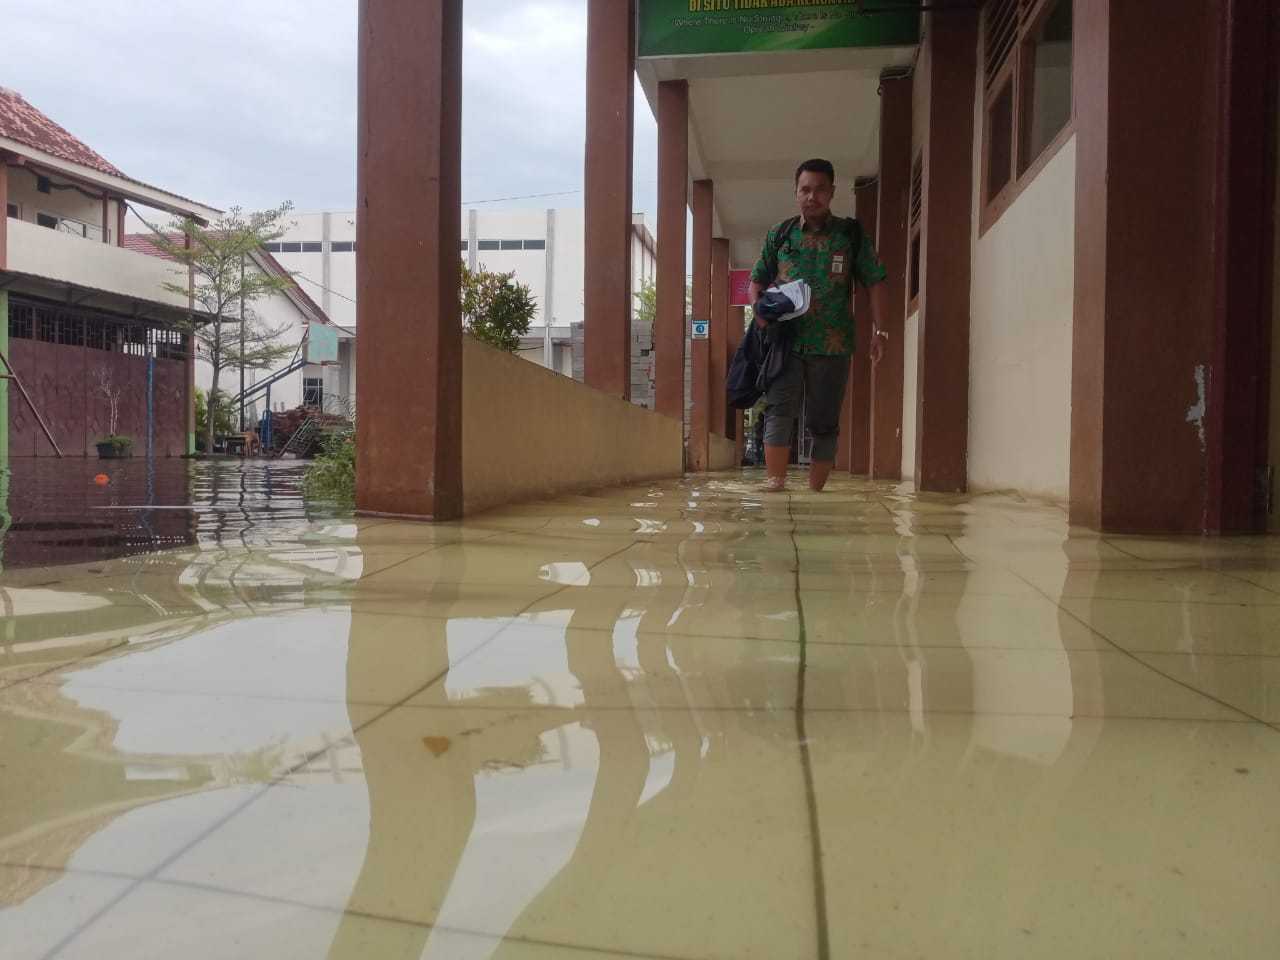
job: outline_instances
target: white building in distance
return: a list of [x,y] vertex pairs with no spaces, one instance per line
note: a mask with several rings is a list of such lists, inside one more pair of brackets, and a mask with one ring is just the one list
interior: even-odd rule
[[[514,274],[517,282],[528,286],[538,306],[529,335],[525,338],[518,355],[569,376],[582,380],[582,337],[585,252],[582,208],[481,210],[464,210],[458,251],[469,267]],[[336,325],[357,330],[355,250],[356,246],[356,216],[354,211],[332,211],[291,215],[285,235],[267,248]],[[632,401],[645,406],[652,406],[652,325],[637,322],[637,300],[632,304]],[[306,389],[322,389],[327,396],[349,391],[354,399],[356,346],[344,344],[343,365],[306,371]],[[652,283],[656,272],[656,243],[641,214],[634,217],[632,259],[633,291],[638,294],[646,283]]]

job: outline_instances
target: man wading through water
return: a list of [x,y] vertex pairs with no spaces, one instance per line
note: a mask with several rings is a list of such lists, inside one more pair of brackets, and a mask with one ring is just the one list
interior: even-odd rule
[[793,326],[791,352],[782,371],[769,386],[766,395],[764,442],[768,491],[784,491],[793,427],[803,401],[806,421],[814,439],[809,475],[810,489],[821,492],[834,465],[840,415],[854,341],[852,308],[856,281],[868,289],[872,330],[870,359],[878,364],[887,334],[881,328],[886,271],[878,259],[871,242],[856,220],[838,217],[831,212],[835,176],[832,164],[820,158],[803,162],[794,175],[800,214],[773,227],[766,237],[761,257],[751,274],[750,298],[753,306],[768,286],[803,280],[811,287],[812,297],[808,312],[785,322]]

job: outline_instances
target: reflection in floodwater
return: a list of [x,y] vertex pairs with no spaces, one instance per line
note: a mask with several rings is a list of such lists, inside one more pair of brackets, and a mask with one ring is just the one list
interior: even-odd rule
[[[696,496],[663,487],[512,510],[456,525],[333,523],[243,547],[176,552],[94,574],[70,567],[60,576],[0,581],[11,614],[0,667],[0,938],[22,957],[123,955],[486,958],[589,956],[797,958],[858,955],[1049,955],[1033,937],[1083,953],[1102,929],[1108,955],[1131,955],[1140,943],[1205,947],[1205,935],[1176,925],[1195,903],[1222,923],[1261,909],[1266,871],[1278,850],[1246,827],[1264,820],[1280,773],[1271,732],[1113,648],[1065,605],[1079,597],[1102,608],[1141,574],[1146,589],[1188,604],[1244,593],[1201,565],[1145,565],[1016,506],[848,494],[772,505],[735,486],[710,483]],[[1232,901],[1201,902],[1187,875],[1232,892]],[[1241,852],[1228,863],[1213,853],[1222,843]],[[804,689],[805,743],[795,722]]]
[[80,458],[13,458],[0,471],[0,569],[98,561],[196,544],[261,545],[276,536],[297,534],[309,521],[334,515],[333,509],[303,501],[300,484],[307,464],[300,461],[191,460],[176,458],[135,458],[105,461]]

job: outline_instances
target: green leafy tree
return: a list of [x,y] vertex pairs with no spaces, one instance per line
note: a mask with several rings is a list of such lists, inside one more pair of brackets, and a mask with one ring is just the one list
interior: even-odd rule
[[642,284],[640,291],[634,294],[637,305],[636,320],[642,324],[654,325],[656,317],[656,285],[651,281],[646,280]]
[[[279,342],[288,326],[269,326],[252,308],[252,303],[290,288],[293,279],[259,270],[250,258],[265,244],[283,235],[282,219],[293,207],[287,202],[276,209],[247,213],[235,206],[212,223],[204,226],[189,218],[173,222],[170,233],[153,231],[152,241],[159,250],[192,272],[194,301],[203,316],[189,318],[183,330],[193,337],[197,355],[212,367],[211,389],[207,399],[209,414],[205,419],[205,450],[212,450],[219,405],[226,401],[219,388],[221,373],[229,368],[268,369],[295,349]],[[164,283],[164,290],[183,296],[189,294],[186,281]]]
[[[232,432],[234,425],[232,410],[226,402],[228,398],[225,393],[220,392],[215,405],[215,420],[213,426],[213,434],[226,434]],[[197,389],[195,399],[196,432],[202,443],[208,432],[208,403],[206,391]]]
[[537,305],[528,286],[516,282],[514,273],[493,273],[481,267],[473,272],[464,263],[462,267],[461,306],[465,328],[476,338],[509,353],[518,350],[521,337],[528,332]]

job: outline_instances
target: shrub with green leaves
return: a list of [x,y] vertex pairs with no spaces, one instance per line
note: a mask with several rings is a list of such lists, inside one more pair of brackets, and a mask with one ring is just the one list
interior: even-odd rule
[[303,481],[303,492],[307,499],[331,501],[343,505],[353,503],[355,495],[355,470],[356,440],[354,430],[331,434],[325,439],[322,450],[309,465]]
[[536,303],[528,286],[516,282],[514,272],[504,273],[489,272],[482,267],[473,272],[464,264],[462,268],[461,295],[461,311],[466,329],[477,339],[508,352],[514,352],[519,348],[521,336],[527,334],[536,309]]

